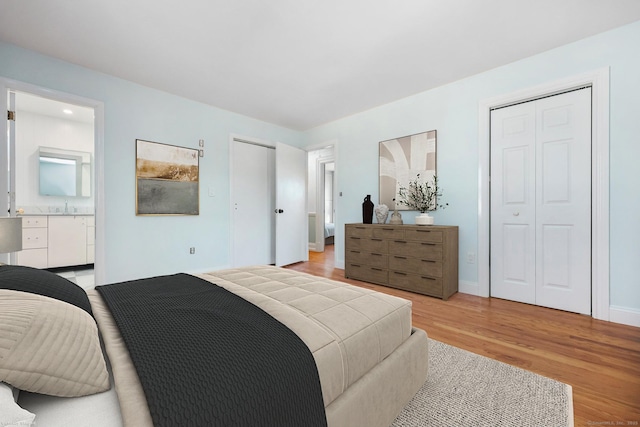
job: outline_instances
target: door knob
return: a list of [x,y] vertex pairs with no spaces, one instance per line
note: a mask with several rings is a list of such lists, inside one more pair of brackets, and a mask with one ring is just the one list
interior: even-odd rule
[[284,212],[283,209],[277,209],[276,208],[275,213],[282,213]]
[[519,212],[515,212],[514,211],[513,216],[519,216]]

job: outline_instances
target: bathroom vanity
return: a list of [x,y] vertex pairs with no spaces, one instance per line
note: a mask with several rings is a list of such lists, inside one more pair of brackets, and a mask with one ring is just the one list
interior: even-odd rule
[[93,215],[80,215],[55,214],[51,215],[36,215],[22,216],[23,238],[23,250],[16,253],[16,264],[40,268],[50,268],[93,264],[94,260],[95,236],[95,219]]

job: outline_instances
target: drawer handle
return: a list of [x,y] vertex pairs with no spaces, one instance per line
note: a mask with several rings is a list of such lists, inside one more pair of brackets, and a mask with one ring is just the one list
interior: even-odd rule
[[437,261],[431,260],[422,260],[422,262],[430,263],[434,263]]
[[405,244],[408,242],[404,241],[400,241],[396,240],[393,242],[398,243]]
[[437,244],[433,243],[426,243],[424,242],[420,244],[430,246],[434,246]]
[[361,240],[361,238],[357,237],[355,237],[351,236],[350,239],[357,240]]
[[380,242],[384,240],[382,239],[377,238],[373,238],[370,240]]
[[429,277],[421,276],[422,279],[434,281],[437,279]]
[[418,229],[417,232],[430,233],[431,231],[432,230],[428,230]]
[[369,254],[372,256],[382,256],[382,254],[374,253]]
[[376,268],[372,267],[371,269],[375,271],[384,271],[382,269],[378,268]]
[[405,260],[408,258],[401,256],[394,256],[394,258],[398,259],[402,259]]
[[351,267],[355,267],[360,268],[361,266],[362,265],[354,264],[350,264]]
[[395,229],[393,228],[382,228],[383,230],[388,231],[392,231]]
[[394,270],[394,274],[403,276],[407,276],[407,274],[405,273],[399,272],[395,272]]
[[350,250],[350,252],[355,254],[359,254],[362,252],[354,250]]

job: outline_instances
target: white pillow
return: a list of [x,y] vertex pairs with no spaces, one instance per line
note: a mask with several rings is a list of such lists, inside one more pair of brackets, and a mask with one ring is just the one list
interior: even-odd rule
[[23,427],[32,426],[35,418],[35,415],[21,408],[14,400],[14,395],[12,387],[4,382],[0,382],[0,427]]

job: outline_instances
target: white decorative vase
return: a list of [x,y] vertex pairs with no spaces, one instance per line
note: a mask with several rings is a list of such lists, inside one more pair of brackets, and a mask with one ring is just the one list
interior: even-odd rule
[[422,213],[415,217],[415,224],[418,225],[433,225],[434,223],[434,217],[431,216],[427,213]]

